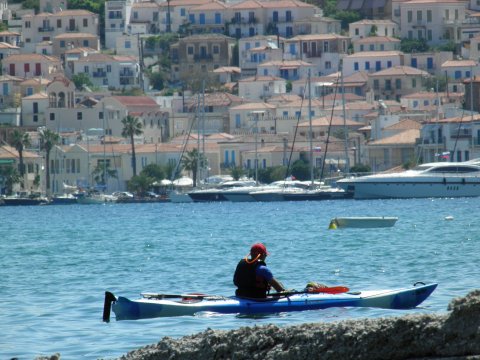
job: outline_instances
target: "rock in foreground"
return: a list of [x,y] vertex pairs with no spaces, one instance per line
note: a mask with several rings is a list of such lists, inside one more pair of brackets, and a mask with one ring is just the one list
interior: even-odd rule
[[250,328],[244,327],[237,330],[223,331],[206,330],[205,332],[179,339],[164,338],[158,343],[131,352],[119,359],[124,360],[154,360],[176,359],[180,360],[243,359],[323,359],[415,359],[428,358],[480,359],[480,346],[480,290],[475,290],[463,298],[455,299],[449,305],[449,313],[439,315],[433,314],[409,315],[400,317],[343,321],[336,323],[326,323],[308,324],[286,327],[271,325]]

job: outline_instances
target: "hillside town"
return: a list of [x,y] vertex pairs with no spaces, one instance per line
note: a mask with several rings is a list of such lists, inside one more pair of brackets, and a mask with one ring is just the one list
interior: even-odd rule
[[[2,0],[0,6],[3,29],[0,33],[0,194],[10,194],[16,191],[62,194],[66,187],[97,188],[109,193],[137,189],[150,190],[161,178],[173,181],[187,175],[196,183],[211,177],[242,174],[258,178],[258,170],[291,167],[291,162],[300,161],[311,164],[317,179],[333,178],[356,171],[381,172],[397,167],[407,168],[421,162],[464,161],[480,157],[480,2],[471,0],[342,0],[313,4],[296,0],[182,0],[148,1],[114,0],[103,2],[96,13],[67,0],[39,0],[38,10]],[[154,165],[163,170],[154,183],[142,184],[142,174],[153,173]]]

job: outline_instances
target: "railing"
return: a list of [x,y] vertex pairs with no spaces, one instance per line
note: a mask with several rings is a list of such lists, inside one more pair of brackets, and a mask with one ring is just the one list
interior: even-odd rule
[[67,26],[65,29],[66,32],[79,32],[79,30],[78,26]]
[[195,61],[204,60],[213,60],[213,55],[209,54],[205,54],[201,55],[200,54],[196,54],[194,55],[194,59]]
[[124,70],[120,70],[119,75],[121,77],[130,77],[134,76],[134,72],[132,70],[128,69],[122,69]]
[[92,75],[94,78],[102,77],[106,77],[106,72],[104,71],[96,71],[98,72],[93,72]]
[[54,27],[39,27],[38,30],[40,32],[50,32],[54,31]]

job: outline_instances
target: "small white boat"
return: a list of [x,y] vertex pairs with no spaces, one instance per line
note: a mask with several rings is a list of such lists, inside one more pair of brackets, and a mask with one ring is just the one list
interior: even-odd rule
[[399,217],[338,217],[331,220],[329,227],[329,229],[344,228],[344,227],[359,228],[373,228],[390,227],[394,226]]

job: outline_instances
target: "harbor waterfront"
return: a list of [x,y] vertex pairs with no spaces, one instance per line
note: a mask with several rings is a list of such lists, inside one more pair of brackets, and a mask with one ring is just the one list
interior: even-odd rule
[[[97,359],[117,357],[133,349],[159,341],[163,336],[178,337],[210,329],[228,329],[272,323],[281,326],[312,322],[330,322],[348,319],[393,316],[422,312],[445,313],[450,300],[479,287],[477,269],[480,258],[480,225],[477,219],[479,198],[450,199],[359,200],[267,203],[255,202],[110,204],[95,206],[38,206],[0,207],[0,249],[2,256],[0,295],[2,299],[0,352],[1,358],[29,359],[58,352],[65,358]],[[266,262],[287,288],[301,289],[309,281],[348,286],[352,291],[410,286],[418,281],[439,283],[438,288],[419,308],[404,311],[366,308],[341,308],[278,314],[257,317],[210,314],[172,318],[160,318],[130,321],[102,322],[103,297],[106,290],[136,299],[141,292],[183,293],[196,292],[220,295],[234,294],[233,272],[239,259],[247,254],[251,243],[263,241],[271,253]],[[348,216],[393,216],[399,218],[394,227],[365,229],[352,228],[328,230],[331,218]]]

